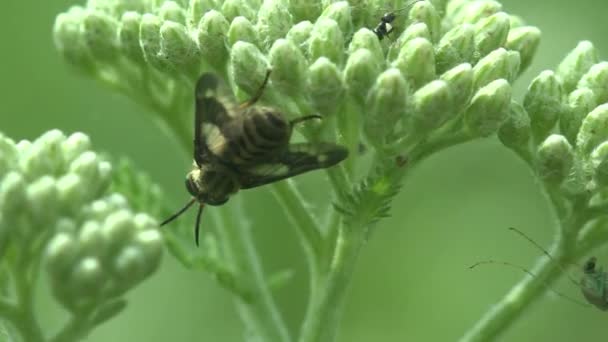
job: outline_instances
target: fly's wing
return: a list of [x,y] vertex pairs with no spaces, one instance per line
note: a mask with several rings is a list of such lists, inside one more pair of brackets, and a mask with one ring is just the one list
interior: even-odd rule
[[209,162],[211,155],[209,145],[214,143],[221,135],[221,127],[230,120],[229,111],[225,104],[226,93],[220,79],[212,73],[204,73],[198,80],[195,90],[195,111],[194,134],[194,159],[198,167],[205,163]]
[[338,145],[327,143],[312,144],[308,143],[300,143],[298,144],[292,144],[282,153],[278,155],[276,159],[268,162],[245,168],[239,169],[241,189],[245,189],[252,188],[267,184],[291,177],[308,171],[330,167],[345,159],[348,155],[348,150],[344,147]]

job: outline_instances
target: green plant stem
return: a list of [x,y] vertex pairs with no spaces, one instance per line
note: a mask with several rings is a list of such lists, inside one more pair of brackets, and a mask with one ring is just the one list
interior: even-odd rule
[[79,341],[88,334],[92,327],[88,321],[89,314],[85,313],[81,313],[72,316],[70,320],[54,337],[50,339],[50,342],[74,342]]
[[514,286],[504,298],[490,309],[460,340],[462,342],[491,341],[495,340],[521,317],[522,313],[544,294],[563,272],[560,265],[570,262],[570,255],[564,245],[556,242],[549,252],[556,260],[551,260],[545,257],[540,260],[531,271],[537,277],[531,277],[527,276]]
[[253,332],[262,341],[271,341],[284,342],[291,341],[288,331],[271,293],[270,289],[266,281],[259,257],[254,245],[250,225],[244,220],[245,216],[241,211],[242,201],[237,196],[228,205],[231,210],[225,208],[213,208],[212,214],[219,226],[219,232],[227,258],[235,267],[237,273],[244,279],[248,280],[248,287],[253,291],[253,300],[245,303],[241,298],[237,298],[237,309],[248,330]]

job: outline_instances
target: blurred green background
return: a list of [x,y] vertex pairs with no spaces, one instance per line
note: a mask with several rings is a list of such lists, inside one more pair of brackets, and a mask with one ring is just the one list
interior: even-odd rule
[[[408,178],[393,208],[393,217],[381,222],[362,254],[350,290],[339,341],[455,341],[523,275],[519,272],[498,266],[469,271],[466,267],[477,261],[494,257],[530,267],[540,254],[533,247],[504,228],[514,226],[527,232],[543,245],[548,246],[553,233],[551,214],[538,186],[524,165],[493,138],[453,148],[428,160]],[[50,128],[58,128],[66,132],[83,131],[91,136],[96,149],[131,158],[138,167],[148,172],[177,207],[186,199],[182,178],[190,165],[189,157],[150,120],[143,110],[127,99],[71,72],[54,49],[51,35],[54,16],[76,2],[65,0],[43,1],[3,0],[0,27],[0,130],[14,139],[33,139]],[[229,296],[208,275],[185,271],[167,254],[160,271],[129,296],[129,308],[122,314],[95,331],[86,341],[242,341],[243,331]],[[554,68],[561,58],[581,40],[590,39],[605,56],[608,46],[607,2],[598,0],[546,0],[542,1],[504,0],[505,9],[512,14],[518,14],[544,32],[537,59],[516,86],[519,99],[531,78],[543,69]],[[262,217],[278,205],[265,188],[241,194],[253,218],[255,235],[268,271],[291,267],[296,270],[296,277],[276,294],[292,329],[298,327],[304,309],[307,279],[303,259],[291,228],[283,217]],[[540,300],[502,337],[500,341],[593,341],[605,335],[608,318],[603,312],[582,308],[549,294]],[[64,318],[52,305],[43,282],[39,291],[43,325],[49,329],[57,328]],[[556,289],[582,300],[579,289],[562,280]],[[320,174],[302,176],[305,182],[323,181]],[[608,263],[608,252],[598,251],[600,260]]]

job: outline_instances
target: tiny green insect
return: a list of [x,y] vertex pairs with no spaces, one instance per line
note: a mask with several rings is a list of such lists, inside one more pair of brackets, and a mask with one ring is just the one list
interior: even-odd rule
[[[591,304],[601,310],[604,311],[608,310],[608,273],[598,266],[596,257],[593,256],[588,258],[582,267],[579,266],[583,273],[579,281],[571,277],[563,265],[558,262],[557,264],[567,276],[570,281],[580,289],[588,304],[580,301],[554,290],[545,284],[549,289],[558,296],[582,306],[589,307]],[[485,264],[499,264],[518,269],[533,277],[538,276],[524,267],[508,262],[495,260],[486,260],[470,265],[469,270]],[[518,234],[527,240],[541,251],[550,259],[557,262],[553,256],[545,249],[524,233],[516,228],[510,227],[509,230]]]

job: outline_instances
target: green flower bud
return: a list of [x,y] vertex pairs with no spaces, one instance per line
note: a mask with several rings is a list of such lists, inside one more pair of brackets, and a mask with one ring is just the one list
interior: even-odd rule
[[86,6],[87,8],[96,10],[104,12],[108,15],[113,16],[116,18],[120,18],[124,13],[128,11],[145,12],[146,8],[145,4],[145,0],[116,0],[112,1],[102,0],[88,0]]
[[91,146],[90,140],[88,136],[79,132],[71,134],[62,144],[61,149],[67,163],[71,162],[77,157],[84,152],[88,150]]
[[273,83],[280,89],[293,96],[300,96],[305,86],[308,63],[302,52],[290,41],[285,39],[278,39],[269,51],[269,60],[273,70],[271,75]]
[[590,112],[597,106],[594,93],[588,88],[575,89],[569,96],[568,106],[561,114],[559,121],[560,132],[573,144],[576,142],[576,137],[577,135],[583,120],[587,115]]
[[169,65],[160,55],[160,51],[161,47],[160,42],[160,31],[162,23],[160,18],[151,14],[144,14],[141,19],[139,35],[140,39],[140,44],[145,60],[150,64],[160,70],[169,70]]
[[92,72],[94,68],[94,62],[92,58],[88,47],[85,43],[81,30],[82,18],[84,15],[84,9],[76,6],[71,8],[67,13],[61,13],[56,17],[53,29],[54,42],[57,49],[69,63],[84,72]]
[[552,71],[544,71],[532,81],[525,96],[523,104],[531,119],[532,131],[533,135],[538,139],[544,139],[554,127],[564,108],[564,104],[562,103],[563,91],[560,82]]
[[340,1],[329,4],[324,10],[318,18],[329,19],[334,20],[338,25],[343,35],[347,37],[351,36],[353,32],[353,25],[351,13],[351,7],[347,1]]
[[372,54],[372,58],[376,64],[380,61],[384,61],[384,53],[377,37],[370,29],[363,28],[355,33],[349,45],[348,50],[349,55],[354,54],[357,50],[362,49],[366,50]]
[[163,241],[161,234],[154,228],[147,226],[145,230],[138,232],[134,237],[134,244],[139,247],[148,266],[144,273],[147,274],[151,273],[159,266],[162,255]]
[[516,150],[526,148],[530,140],[531,128],[530,119],[523,106],[513,100],[510,105],[508,118],[500,127],[498,131],[498,137],[502,144],[507,147]]
[[546,182],[553,184],[560,184],[567,178],[573,165],[574,155],[572,147],[564,136],[556,134],[553,134],[549,136],[539,145],[537,153],[537,171],[541,179]]
[[186,19],[187,15],[185,9],[182,8],[177,2],[173,1],[164,1],[161,6],[159,10],[159,14],[158,14],[163,21],[171,21],[182,25],[186,25]]
[[414,95],[414,109],[411,118],[413,133],[419,136],[423,136],[434,129],[438,128],[451,118],[454,113],[453,106],[453,99],[451,90],[447,82],[440,80],[435,80],[420,88]]
[[475,25],[475,44],[477,52],[483,57],[492,51],[504,45],[507,39],[510,27],[510,22],[509,17],[505,12],[500,12],[481,20]]
[[[389,47],[389,50],[387,56],[387,60],[391,62],[395,60],[398,56],[401,50],[406,43],[416,38],[422,38],[431,41],[431,35],[426,24],[422,22],[409,25]],[[378,40],[376,35],[374,34],[376,41],[380,44]]]
[[294,43],[299,49],[307,54],[308,52],[308,41],[314,26],[311,22],[307,21],[302,21],[292,27],[287,33],[286,38]]
[[58,212],[58,192],[53,178],[49,176],[43,176],[31,184],[27,187],[26,196],[29,203],[29,210],[37,223],[43,222],[45,223],[52,222],[56,219]]
[[[509,50],[513,50],[519,53],[521,61],[519,70],[519,74],[526,70],[530,64],[540,42],[541,32],[538,28],[531,26],[521,26],[523,27],[512,28],[509,32],[505,46]],[[512,23],[510,27],[514,27]]]
[[262,4],[257,14],[257,22],[256,27],[259,34],[258,36],[263,47],[268,48],[278,39],[284,37],[293,25],[293,19],[291,14],[289,11],[289,0],[267,0],[262,2]]
[[344,87],[340,71],[335,64],[325,57],[321,57],[314,62],[308,69],[308,81],[307,79],[308,93],[316,110],[323,115],[329,115],[333,114],[343,98],[344,92]]
[[368,49],[359,49],[351,54],[344,69],[344,81],[348,88],[348,91],[354,100],[364,101],[370,89],[376,80],[381,71],[381,67],[373,54]]
[[583,120],[577,136],[577,148],[585,155],[587,155],[603,141],[608,140],[608,104],[603,104],[598,106],[586,116]]
[[591,161],[593,176],[593,178],[596,184],[601,187],[606,187],[608,184],[608,141],[604,141],[596,148],[595,148],[591,154]]
[[0,200],[0,212],[5,220],[15,217],[19,217],[24,211],[24,209],[27,205],[26,185],[22,175],[14,171],[9,171],[0,181]]
[[490,135],[497,131],[500,126],[505,122],[509,115],[509,108],[511,100],[511,88],[508,82],[503,79],[499,79],[492,82],[478,90],[471,101],[471,103],[465,112],[464,119],[465,123],[472,135],[477,136],[485,137]]
[[451,108],[451,113],[458,113],[463,110],[467,106],[472,95],[473,87],[473,70],[470,64],[466,63],[457,66],[449,70],[442,75],[441,75],[440,79],[446,82],[450,88],[450,92],[452,95],[452,100],[453,108]]
[[25,172],[28,179],[32,180],[44,175],[58,175],[65,166],[65,162],[61,147],[66,138],[64,134],[58,130],[52,130],[45,133],[30,145],[26,150],[21,152],[20,165]]
[[[481,20],[499,12],[502,11],[502,6],[499,2],[493,1],[463,1],[463,4],[456,2],[452,5],[452,19],[454,24],[471,23],[476,23]],[[448,13],[450,13],[450,6],[448,6]]]
[[248,93],[253,95],[258,90],[264,79],[268,69],[268,64],[263,53],[253,44],[239,41],[235,43],[231,51],[230,64],[232,72],[231,74],[234,80],[234,84]]
[[463,63],[472,61],[475,48],[475,33],[473,25],[467,24],[462,24],[453,28],[444,35],[439,42],[435,51],[436,57],[437,71],[442,73],[454,66]]
[[512,51],[508,51],[502,48],[493,51],[480,60],[473,69],[474,77],[473,81],[475,89],[478,89],[497,79],[505,79],[508,81],[513,81],[518,73],[519,65],[519,53]]
[[86,45],[93,56],[98,59],[105,62],[114,62],[119,55],[118,52],[118,31],[119,25],[117,21],[101,12],[85,11],[82,24],[83,36]]
[[161,41],[160,39],[161,51],[161,55],[165,57],[168,63],[172,63],[172,66],[188,75],[198,76],[200,67],[200,52],[196,43],[189,34],[185,26],[171,21],[165,21],[161,27],[160,31]]
[[8,171],[16,167],[18,158],[17,151],[14,141],[7,137],[4,137],[0,132],[0,178],[4,176]]
[[65,175],[58,179],[56,184],[58,195],[57,194],[58,200],[63,208],[67,211],[73,214],[76,209],[81,207],[83,203],[92,198],[94,194],[82,180],[81,176],[71,173],[66,175]]
[[148,273],[152,265],[147,265],[147,261],[141,250],[136,246],[126,246],[114,260],[113,270],[116,276],[125,287],[129,287],[134,285],[141,281]]
[[131,239],[135,231],[133,221],[132,215],[129,211],[122,209],[124,210],[119,210],[109,215],[103,224],[102,232],[103,240],[107,242],[107,249],[113,254],[117,253],[117,251],[123,248]]
[[343,56],[344,39],[337,23],[330,19],[320,19],[315,24],[311,33],[309,43],[309,58],[312,60],[316,60],[321,57],[325,57],[337,64],[341,64]]
[[75,299],[74,304],[69,306],[78,307],[85,307],[96,301],[95,297],[99,295],[101,291],[105,286],[107,276],[103,269],[99,260],[94,257],[85,257],[78,261],[74,266],[73,271],[68,280],[68,285],[72,292],[71,297]]
[[198,37],[201,54],[205,61],[212,66],[220,70],[225,66],[228,59],[228,51],[224,41],[225,38],[229,29],[229,24],[225,17],[221,13],[214,10],[211,10],[204,15],[199,24],[198,29]]
[[[222,5],[220,11],[225,17],[228,21],[232,21],[235,17],[240,16],[245,16],[249,21],[254,21],[256,17],[256,11],[250,5],[248,0],[225,0]],[[254,5],[257,7],[258,5]]]
[[140,63],[144,61],[144,56],[139,41],[139,34],[142,17],[138,12],[125,12],[121,19],[119,31],[119,40],[122,53],[135,62]]
[[188,26],[194,26],[198,24],[206,12],[216,8],[215,0],[188,0],[187,18],[187,22]]
[[416,38],[405,44],[401,50],[397,59],[393,62],[392,66],[398,68],[405,77],[410,85],[415,89],[417,89],[435,78],[435,66],[433,48],[431,43],[427,40],[420,38]]
[[430,2],[424,1],[420,1],[413,4],[411,9],[409,12],[409,19],[410,23],[414,23],[421,22],[426,24],[431,35],[431,42],[438,42],[441,35],[441,19],[439,15],[436,10]]
[[96,220],[101,221],[105,220],[111,214],[122,209],[129,209],[125,198],[118,194],[113,194],[100,200],[94,201],[87,210],[87,216],[91,218]]
[[232,22],[228,31],[228,39],[230,46],[234,45],[237,41],[241,41],[250,43],[256,45],[258,45],[257,29],[253,25],[247,18],[241,16],[237,16]]
[[45,264],[50,277],[60,281],[64,280],[68,273],[71,269],[76,259],[78,258],[79,250],[78,246],[74,239],[70,234],[64,232],[56,233],[47,245],[45,256]]
[[563,60],[556,69],[556,74],[561,80],[564,88],[566,92],[570,92],[574,90],[582,76],[595,64],[599,62],[598,52],[590,41],[581,41]]
[[88,255],[99,257],[102,257],[109,252],[107,252],[107,241],[103,231],[99,222],[95,221],[86,221],[82,226],[78,234],[77,242],[80,250],[84,253]]
[[577,88],[588,88],[593,91],[597,103],[604,103],[608,101],[608,62],[600,62],[600,63],[593,65],[586,74],[583,75],[578,84]]
[[89,185],[89,191],[98,195],[96,192],[107,184],[109,180],[105,177],[109,177],[110,168],[110,164],[99,160],[98,156],[93,152],[87,151],[74,160],[69,167],[70,172],[72,172],[80,176],[83,181]]
[[407,103],[407,95],[408,88],[407,83],[397,68],[391,68],[379,75],[366,100],[368,111],[365,115],[364,127],[367,137],[373,142],[379,145],[386,143],[386,137],[391,135],[395,130],[395,126],[403,116],[404,111]]
[[519,16],[515,15],[510,15],[509,17],[511,30],[522,27],[522,26],[526,25],[526,24],[523,18]]

